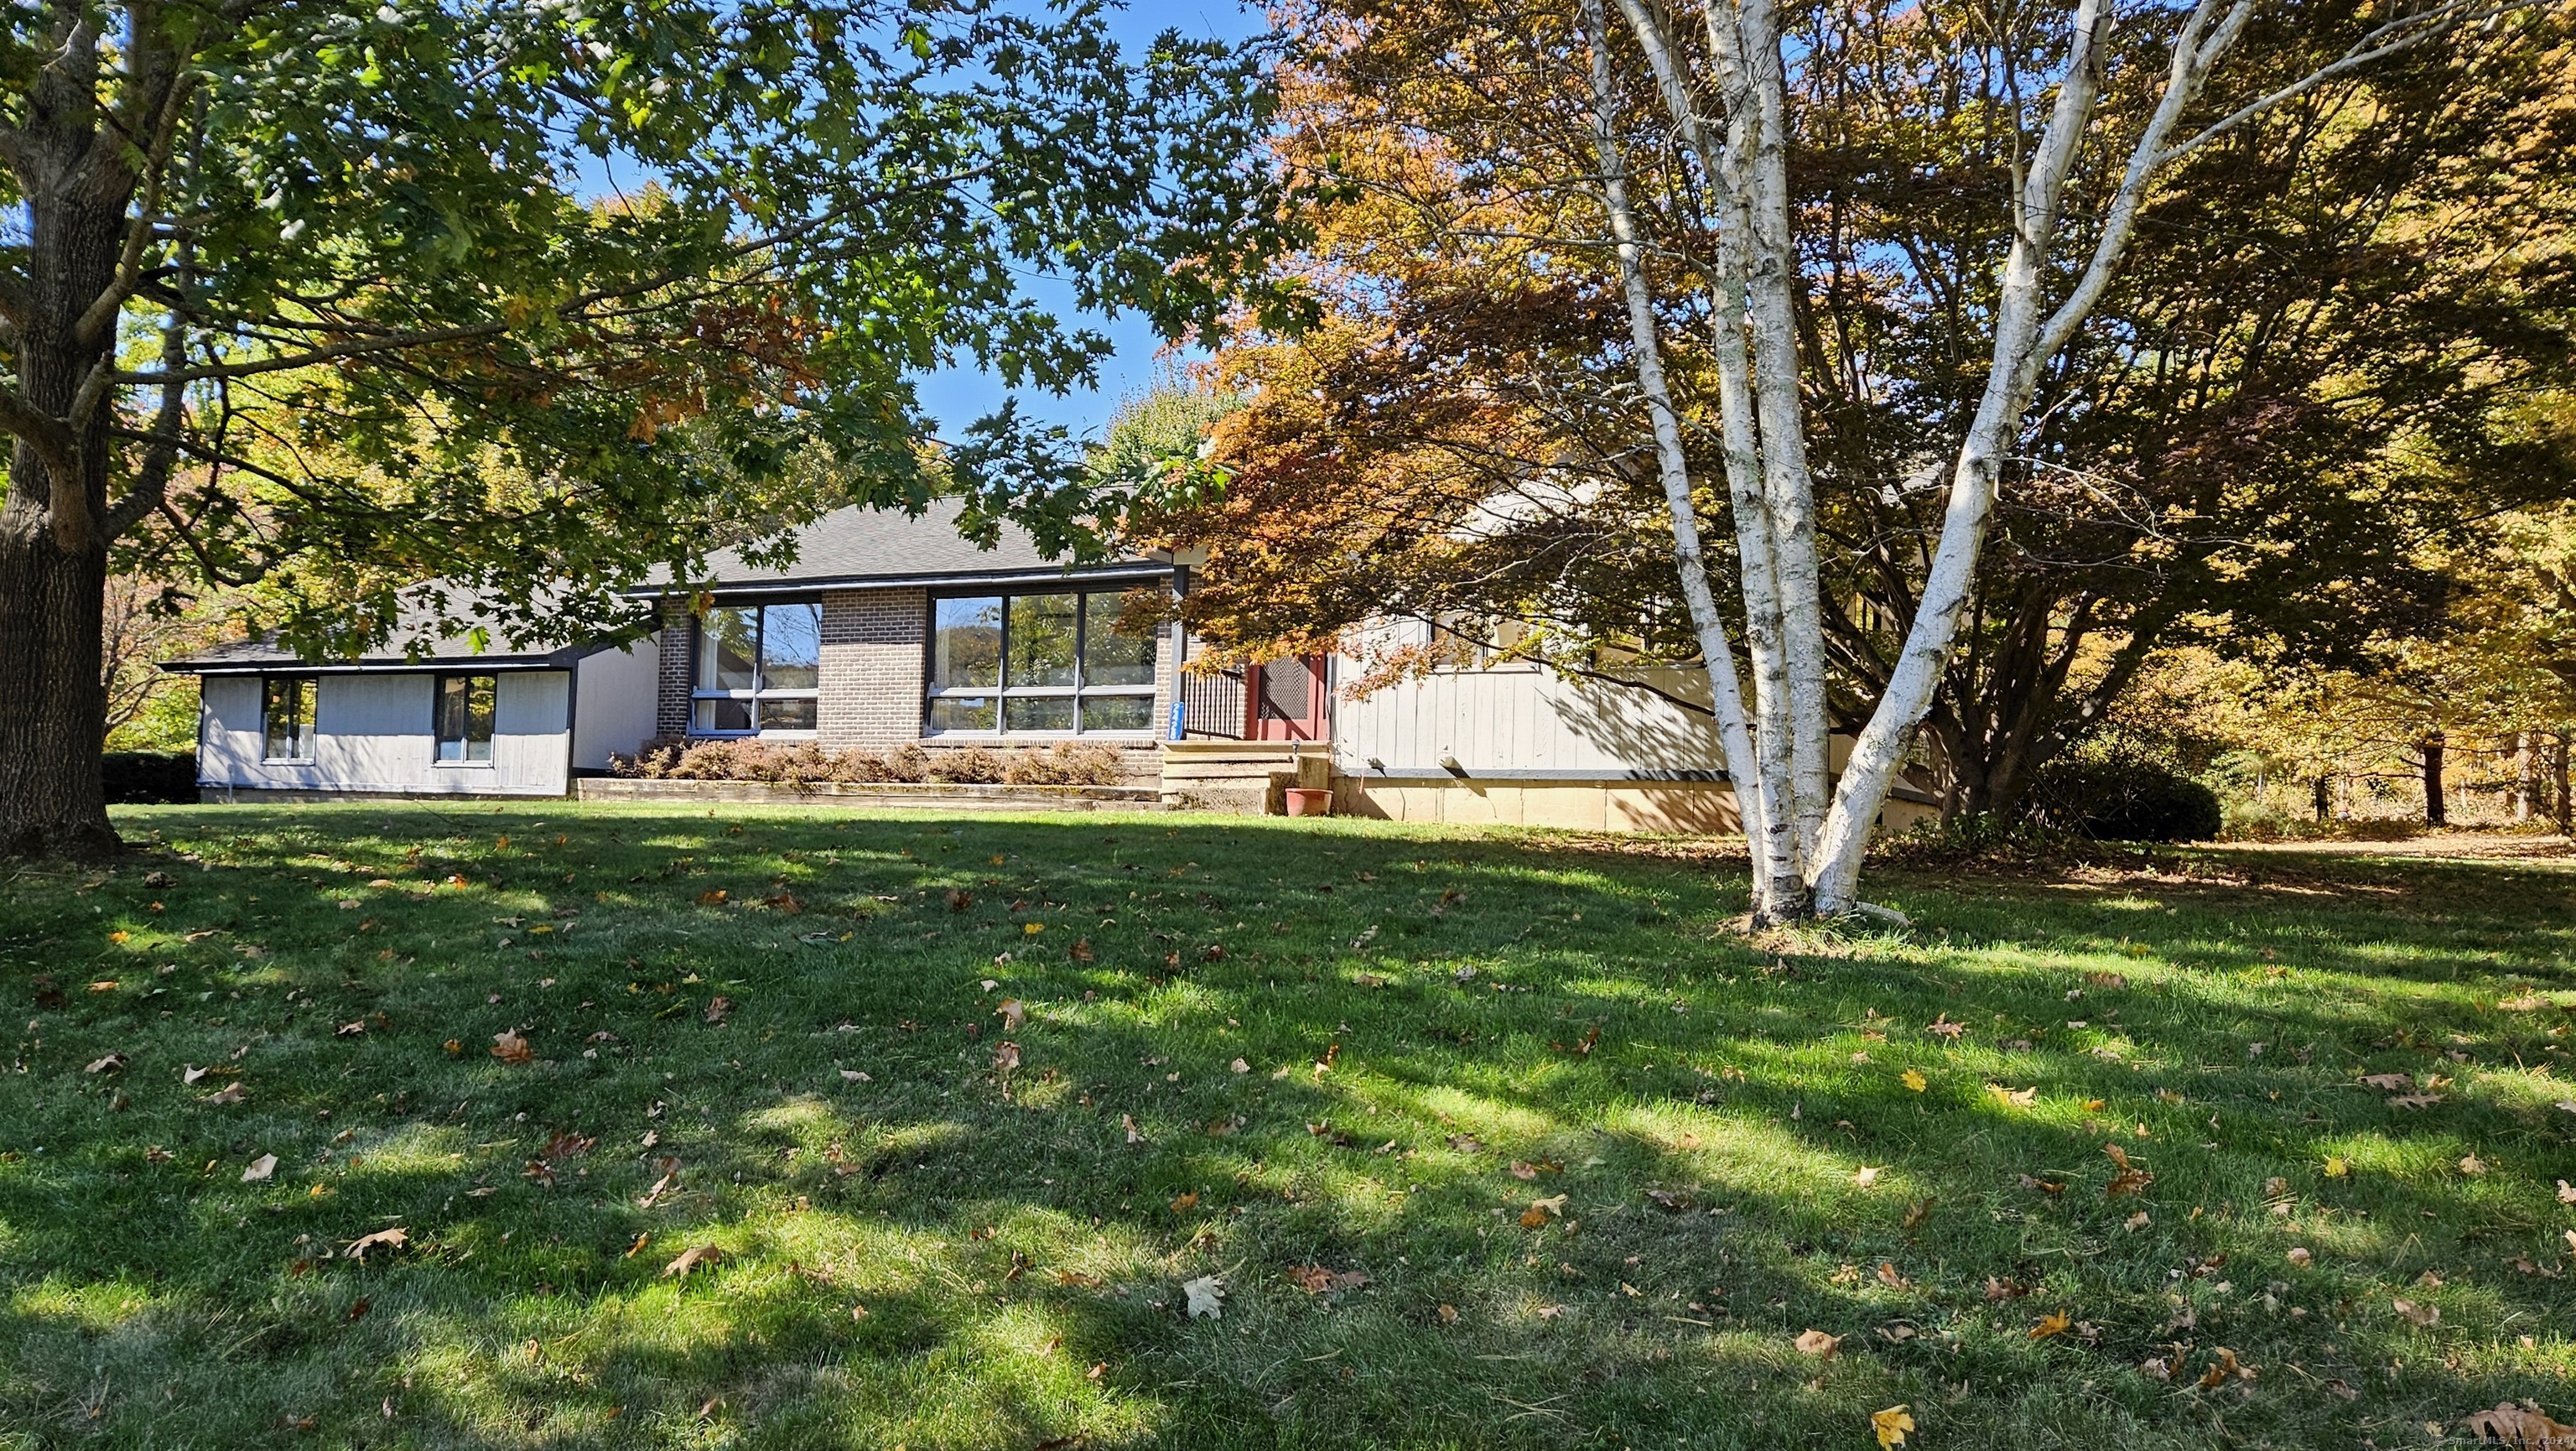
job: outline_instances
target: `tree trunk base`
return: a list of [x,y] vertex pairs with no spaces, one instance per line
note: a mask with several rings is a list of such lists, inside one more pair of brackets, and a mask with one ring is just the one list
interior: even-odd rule
[[21,823],[11,835],[0,839],[0,859],[64,860],[82,863],[101,863],[118,857],[126,850],[122,839],[110,826],[96,822],[70,822],[49,824]]

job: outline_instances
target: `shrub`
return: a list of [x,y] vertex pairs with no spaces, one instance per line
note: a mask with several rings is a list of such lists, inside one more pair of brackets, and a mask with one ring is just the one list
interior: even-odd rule
[[1007,778],[1011,762],[999,752],[977,745],[943,749],[933,756],[928,767],[928,779],[955,784],[999,784]]
[[1068,741],[1024,753],[1008,765],[1004,779],[1013,784],[1046,785],[1084,785],[1113,783],[1119,778],[1121,755],[1115,748],[1094,743]]
[[2222,830],[2222,807],[2216,792],[2167,763],[2133,747],[2116,743],[2059,757],[2042,768],[2030,794],[2029,813],[2042,824],[2078,835],[2107,840],[2167,842],[2213,840]]
[[184,804],[198,800],[196,759],[193,752],[110,752],[102,755],[102,782],[108,804]]
[[1101,785],[1119,782],[1122,756],[1114,747],[1066,741],[1046,748],[1005,752],[979,745],[929,750],[910,742],[882,754],[864,751],[830,753],[811,742],[771,744],[753,740],[720,739],[691,742],[671,737],[645,741],[633,755],[611,755],[608,770],[612,776],[643,779],[742,781],[794,785],[821,783],[915,783],[934,781],[961,784]]

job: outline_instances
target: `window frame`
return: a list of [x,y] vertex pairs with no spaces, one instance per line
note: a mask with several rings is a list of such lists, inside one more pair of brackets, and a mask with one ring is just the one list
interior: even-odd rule
[[[1146,682],[1127,685],[1091,684],[1089,638],[1092,620],[1091,600],[1097,595],[1124,596],[1138,585],[1122,584],[1099,589],[953,590],[929,593],[924,606],[923,701],[920,719],[923,738],[980,741],[1011,739],[1050,740],[1093,738],[1133,741],[1154,739],[1153,701],[1161,689],[1163,642],[1161,630],[1148,637],[1153,649]],[[998,683],[988,686],[939,687],[936,683],[939,606],[952,600],[994,600],[999,604],[1000,627]],[[1074,602],[1073,683],[1066,685],[1013,685],[1013,608],[1020,600],[1060,597]],[[1012,729],[1009,724],[1011,701],[1065,700],[1072,706],[1070,728]],[[1087,728],[1084,723],[1086,701],[1141,698],[1146,704],[1144,724],[1131,728]],[[990,700],[994,722],[992,728],[934,728],[931,715],[941,700]]]
[[[753,686],[745,690],[716,689],[704,685],[707,642],[704,611],[693,613],[689,684],[690,688],[687,736],[697,738],[811,740],[818,734],[823,610],[820,598],[784,598],[713,604],[710,609],[752,611],[756,617],[750,647]],[[816,652],[815,685],[801,688],[771,688],[766,685],[768,612],[773,608],[804,607],[814,611]],[[816,715],[816,726],[800,729],[767,729],[762,726],[762,706],[766,701],[810,701]],[[745,705],[751,725],[747,730],[701,728],[699,724],[702,702],[735,700]]]
[[[460,671],[439,673],[433,677],[430,732],[433,745],[432,763],[435,767],[489,769],[494,768],[494,740],[497,735],[499,673]],[[443,710],[447,685],[450,680],[466,680],[468,695],[466,733],[456,739],[462,752],[452,759],[442,751],[450,739],[444,735]],[[471,692],[475,681],[490,682],[492,706],[480,744],[485,752],[481,757],[472,756],[471,751],[476,742],[472,734]]]
[[[319,679],[318,675],[290,673],[261,674],[262,721],[262,764],[295,765],[313,765],[318,757],[318,727]],[[276,755],[271,753],[275,735],[272,726],[276,690],[281,687],[294,691],[299,704],[309,703],[309,711],[300,722],[301,754]],[[288,739],[290,747],[298,741],[299,734],[291,725]]]

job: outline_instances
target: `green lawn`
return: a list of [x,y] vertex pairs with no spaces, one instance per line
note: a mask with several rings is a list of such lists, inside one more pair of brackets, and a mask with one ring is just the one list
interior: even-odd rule
[[[0,1446],[1460,1447],[1872,1447],[1871,1413],[1905,1404],[1916,1448],[2402,1447],[2467,1441],[2463,1416],[2514,1398],[2576,1420],[2576,1109],[2576,864],[2198,857],[2192,876],[2097,872],[2061,880],[1880,873],[1871,894],[1912,914],[1911,930],[1747,944],[1740,874],[1674,847],[1343,823],[1144,816],[979,818],[545,805],[131,809],[119,824],[142,849],[112,873],[0,876],[0,999],[15,1039],[0,1087]],[[1222,1316],[1190,1318],[1184,1284],[1217,1277]],[[1810,1328],[1842,1339],[1829,1360],[1795,1348]]]

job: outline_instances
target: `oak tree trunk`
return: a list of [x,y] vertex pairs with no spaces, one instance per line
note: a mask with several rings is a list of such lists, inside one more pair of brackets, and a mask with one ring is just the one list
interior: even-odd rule
[[2420,745],[2422,781],[2425,799],[2425,818],[2428,826],[2438,828],[2447,826],[2447,809],[2444,794],[2444,758],[2446,746],[2446,737],[2438,732],[2424,738]]
[[2554,800],[2557,829],[2561,835],[2569,835],[2576,825],[2576,802],[2571,802],[2571,732],[2562,729],[2557,735],[2554,757]]
[[[27,276],[13,356],[18,381],[13,409],[38,421],[12,421],[16,439],[0,510],[0,854],[98,858],[120,846],[106,816],[100,770],[105,708],[101,639],[109,523],[108,488],[117,409],[99,386],[118,337],[114,315],[91,316],[116,282],[134,180],[115,151],[96,144],[90,100],[73,71],[49,72],[34,89],[15,162],[25,194]],[[85,26],[64,40],[66,54],[99,42]]]
[[14,502],[0,513],[0,855],[95,857],[112,853],[119,843],[106,818],[100,769],[104,699],[101,677],[100,626],[106,570],[104,548],[93,547],[67,554],[54,541],[41,512]]

